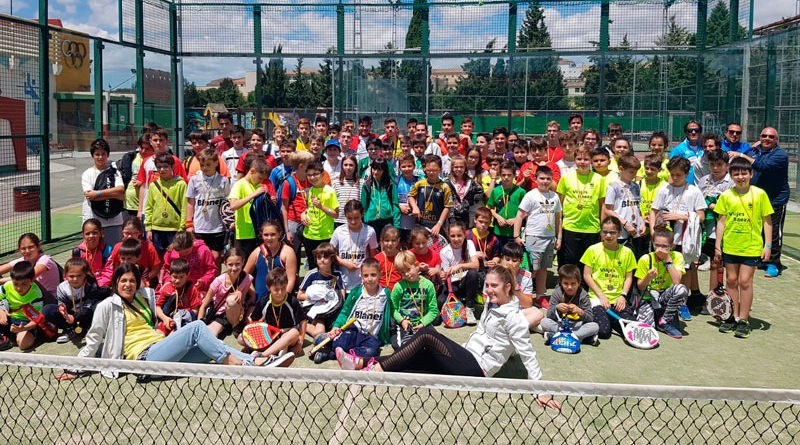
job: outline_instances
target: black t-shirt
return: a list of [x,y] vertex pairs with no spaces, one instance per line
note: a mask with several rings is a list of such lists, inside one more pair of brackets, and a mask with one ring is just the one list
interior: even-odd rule
[[286,329],[299,326],[302,321],[306,320],[306,312],[299,302],[296,298],[290,298],[279,306],[274,306],[269,303],[269,298],[263,298],[261,302],[256,304],[251,315],[252,320],[257,321],[261,321],[281,329]]

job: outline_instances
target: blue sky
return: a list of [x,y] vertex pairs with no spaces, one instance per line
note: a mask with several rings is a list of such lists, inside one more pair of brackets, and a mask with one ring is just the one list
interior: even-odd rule
[[[502,48],[507,42],[506,5],[485,4],[480,6],[431,8],[431,53],[445,53],[449,50],[464,52],[481,50],[489,40],[496,39],[495,48]],[[335,1],[331,1],[332,7],[321,13],[314,9],[295,7],[280,12],[267,9],[263,12],[264,50],[269,52],[275,44],[282,44],[285,52],[312,52],[321,53],[335,41]],[[184,23],[184,50],[238,51],[242,41],[251,41],[252,19],[246,13],[220,15],[217,11],[201,11],[186,15]],[[581,3],[564,2],[563,6],[546,9],[546,20],[555,48],[569,50],[591,48],[590,41],[597,39],[599,6]],[[112,39],[118,39],[118,0],[50,0],[50,18],[60,18],[66,27]],[[386,6],[389,1],[363,0],[376,5],[363,12],[361,47],[364,51],[376,51],[392,40],[402,49],[411,14],[410,1],[396,12]],[[625,33],[638,36],[631,42],[642,48],[649,47],[661,32],[661,6],[650,1],[631,10],[630,4],[617,8],[612,5],[611,45],[619,42]],[[222,63],[215,59],[186,58],[184,66],[185,79],[203,85],[213,79],[226,76],[237,77],[254,68],[251,59],[227,59]],[[104,83],[114,85],[126,82],[135,63],[132,50],[108,45],[104,53]],[[795,15],[796,0],[756,0],[755,27]],[[34,0],[0,0],[0,13],[11,13],[24,18],[35,18],[38,14],[38,2]],[[693,12],[690,4],[679,2],[669,10],[692,31]],[[355,36],[352,19],[345,22],[346,51],[354,51],[360,44]],[[169,70],[168,57],[148,55],[145,60],[147,67]],[[433,63],[434,67],[458,67],[463,59],[440,59]],[[148,38],[167,31],[166,26],[147,28]],[[306,60],[304,66],[317,67],[319,60]],[[284,60],[288,69],[294,68],[295,60]],[[297,3],[290,0],[271,0],[271,3]],[[519,14],[521,21],[526,7],[521,6]],[[748,0],[741,0],[743,10],[747,8]],[[133,0],[124,0],[131,6]]]

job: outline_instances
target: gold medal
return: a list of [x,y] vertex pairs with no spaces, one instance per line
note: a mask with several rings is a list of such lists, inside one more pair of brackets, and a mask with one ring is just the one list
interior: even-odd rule
[[583,205],[581,204],[579,204],[576,206],[578,210],[582,210],[583,209]]
[[201,213],[205,215],[206,213],[207,215],[207,209],[205,208],[204,207],[201,211]]
[[73,330],[75,334],[81,334],[83,332],[83,328],[79,326],[75,326],[75,328]]
[[613,291],[614,288],[612,284],[608,284],[607,289],[607,291]]
[[550,231],[554,229],[553,228],[551,224],[549,224],[546,226],[546,230]]
[[167,212],[165,211],[163,212],[162,213],[162,218],[165,218],[165,220],[168,216]]

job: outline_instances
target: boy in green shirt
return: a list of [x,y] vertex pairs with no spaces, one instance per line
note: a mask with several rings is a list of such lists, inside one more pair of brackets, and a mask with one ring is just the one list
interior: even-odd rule
[[235,212],[234,220],[236,247],[242,250],[246,258],[259,244],[256,238],[256,229],[253,225],[250,215],[250,210],[252,206],[252,200],[266,192],[266,188],[262,183],[269,176],[269,169],[264,158],[259,157],[254,159],[245,177],[236,182],[232,187],[229,197],[230,209]]
[[[34,281],[35,275],[34,266],[26,261],[20,261],[13,266],[11,272],[11,281],[4,283],[0,289],[0,333],[10,338],[14,334],[18,346],[23,351],[33,348],[36,338],[35,331],[38,325],[35,321],[29,319],[20,308],[25,305],[31,305],[36,311],[41,312],[43,306],[42,293],[39,287]],[[3,348],[7,350],[10,345],[7,341],[3,344],[8,346]]]
[[176,232],[185,229],[187,199],[185,195],[187,184],[182,178],[173,175],[174,157],[167,153],[162,153],[156,156],[155,163],[160,177],[149,186],[144,210],[147,238],[152,243],[161,258],[171,243]]
[[501,186],[493,188],[487,202],[487,208],[489,208],[495,221],[494,228],[494,232],[498,240],[501,249],[506,244],[510,242],[514,242],[514,225],[520,204],[526,193],[525,189],[516,185],[515,181],[516,177],[516,166],[514,162],[509,160],[502,163],[500,167],[500,172]]
[[[654,252],[643,255],[639,260],[635,274],[638,287],[643,296],[637,319],[652,325],[658,317],[656,328],[671,337],[678,339],[682,338],[681,332],[678,328],[678,308],[685,303],[689,292],[686,286],[680,283],[685,272],[685,266],[682,254],[673,250],[673,237],[671,233],[664,231],[657,231],[652,237]],[[655,317],[659,312],[663,312],[663,316]]]
[[[338,216],[339,204],[337,196],[333,188],[325,183],[323,178],[324,168],[321,162],[313,161],[306,168],[306,176],[312,185],[306,192],[307,210],[300,215],[304,227],[303,232],[303,242],[306,252],[313,252],[320,244],[330,241],[334,228],[334,218]],[[317,268],[315,255],[308,255],[308,264],[309,270]]]
[[719,330],[724,333],[733,332],[737,338],[748,338],[751,331],[749,317],[753,299],[753,276],[759,260],[768,261],[771,255],[772,226],[771,215],[773,210],[770,200],[765,191],[749,184],[753,174],[752,166],[745,158],[737,157],[730,162],[729,173],[735,185],[721,194],[718,199],[714,210],[718,217],[716,232],[715,260],[723,259],[726,273],[726,286],[733,303],[733,315],[719,326]]

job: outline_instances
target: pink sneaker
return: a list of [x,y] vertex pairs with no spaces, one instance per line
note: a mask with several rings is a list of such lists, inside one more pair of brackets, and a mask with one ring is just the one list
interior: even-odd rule
[[540,295],[534,302],[534,304],[544,309],[548,309],[549,307],[549,300],[547,296],[545,295]]
[[378,363],[376,359],[373,357],[369,359],[369,360],[362,369],[362,371],[366,371],[368,372],[373,371],[375,367]]
[[342,370],[355,370],[359,357],[352,352],[345,352],[341,347],[337,347],[335,351],[337,360]]

